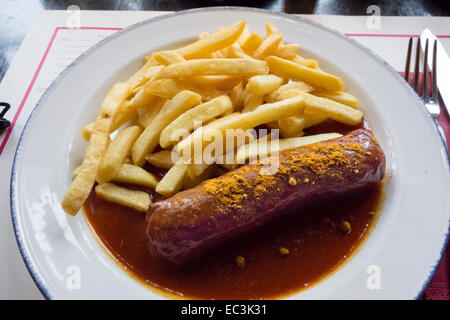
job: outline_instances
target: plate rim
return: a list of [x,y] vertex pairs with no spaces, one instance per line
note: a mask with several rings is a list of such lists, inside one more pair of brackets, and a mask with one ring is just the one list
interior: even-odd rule
[[[264,13],[294,20],[320,28],[332,33],[345,41],[349,41],[354,45],[370,54],[374,58],[384,65],[394,77],[397,77],[403,80],[403,84],[422,105],[424,105],[418,95],[404,78],[400,76],[399,72],[384,59],[363,44],[341,32],[310,19],[294,14],[279,12],[272,10],[259,8],[240,6],[216,6],[212,7],[204,7],[171,12],[166,13],[137,22],[122,29],[101,40],[82,53],[69,64],[51,83],[36,103],[24,125],[17,144],[13,160],[10,181],[10,207],[12,223],[15,237],[19,250],[26,267],[31,277],[41,293],[47,300],[51,300],[55,299],[36,269],[25,247],[25,238],[18,222],[19,217],[15,203],[18,199],[15,191],[17,183],[16,180],[16,165],[21,156],[21,144],[27,130],[36,110],[40,107],[43,101],[53,88],[67,72],[83,60],[84,57],[92,53],[101,46],[127,32],[135,29],[143,25],[176,16],[205,11],[251,11],[260,13]],[[443,256],[449,240],[450,214],[447,224],[448,228],[440,251],[440,256],[430,269],[428,277],[423,283],[421,288],[414,299],[419,299],[423,294],[435,274]],[[444,146],[444,141],[437,128],[431,116],[423,106],[423,113],[427,115],[427,120],[432,122],[440,142],[440,148],[445,154],[444,160],[448,169],[450,166],[450,157],[448,151]],[[450,186],[450,175],[447,171],[447,179]]]

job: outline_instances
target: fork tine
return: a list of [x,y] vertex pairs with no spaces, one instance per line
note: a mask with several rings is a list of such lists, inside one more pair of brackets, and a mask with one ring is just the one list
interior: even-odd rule
[[428,38],[426,41],[424,53],[423,67],[422,84],[422,98],[426,101],[430,100],[429,99],[428,86]]
[[405,68],[404,77],[407,82],[409,82],[410,66],[411,59],[412,47],[413,38],[411,36],[408,43],[407,57],[405,65]]
[[438,97],[437,78],[437,40],[434,40],[433,48],[433,52],[432,71],[431,69],[432,77],[432,84],[431,82],[432,87],[431,89],[432,95],[431,99],[434,101],[437,101]]
[[420,59],[420,38],[418,38],[416,49],[415,61],[414,78],[414,90],[419,93],[418,91],[419,77]]

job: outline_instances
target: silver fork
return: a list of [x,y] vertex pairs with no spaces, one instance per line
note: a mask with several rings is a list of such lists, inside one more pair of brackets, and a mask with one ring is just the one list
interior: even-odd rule
[[[447,149],[447,141],[443,130],[438,121],[440,113],[439,97],[436,79],[437,67],[436,69],[437,53],[437,44],[436,40],[434,41],[432,55],[432,70],[429,69],[428,64],[428,38],[426,41],[423,60],[422,93],[419,92],[419,78],[420,60],[421,56],[420,51],[420,39],[419,37],[416,46],[414,76],[414,83],[413,87],[420,97],[426,108],[430,114],[438,130],[446,149]],[[405,66],[405,72],[404,76],[406,81],[409,83],[410,73],[411,55],[412,51],[413,39],[412,37],[409,39],[407,55]],[[431,72],[431,97],[428,89],[429,75]]]

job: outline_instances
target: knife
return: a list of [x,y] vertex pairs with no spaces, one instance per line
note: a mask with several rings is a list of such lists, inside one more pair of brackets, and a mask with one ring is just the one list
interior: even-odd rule
[[[437,43],[436,64],[436,76],[437,86],[442,99],[447,110],[448,114],[450,114],[450,59],[447,53],[439,40],[430,30],[426,28],[422,32],[420,36],[422,52],[424,51],[425,47],[426,40],[428,39],[429,43],[429,47],[433,47],[435,39]],[[432,55],[429,54],[428,66],[432,71]]]

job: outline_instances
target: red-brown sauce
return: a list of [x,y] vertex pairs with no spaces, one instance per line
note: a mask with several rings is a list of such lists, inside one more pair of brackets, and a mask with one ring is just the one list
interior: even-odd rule
[[[168,267],[153,260],[147,246],[145,214],[101,200],[92,192],[84,207],[87,219],[102,243],[124,268],[141,281],[168,293],[189,298],[214,299],[251,299],[278,298],[292,294],[312,285],[331,273],[349,257],[362,242],[370,229],[374,219],[371,214],[378,211],[383,200],[382,183],[344,198],[331,199],[296,210],[264,226],[211,251],[200,259],[180,268]],[[329,127],[333,126],[334,131],[343,133],[355,129],[330,123],[322,127],[314,128],[314,132],[332,131]],[[353,230],[347,235],[339,228],[343,221],[349,221]],[[239,268],[235,263],[236,256],[245,257],[245,268]],[[279,251],[280,247],[289,248],[289,255],[282,256]],[[159,197],[150,190],[146,190],[154,196],[153,201],[157,201]]]

